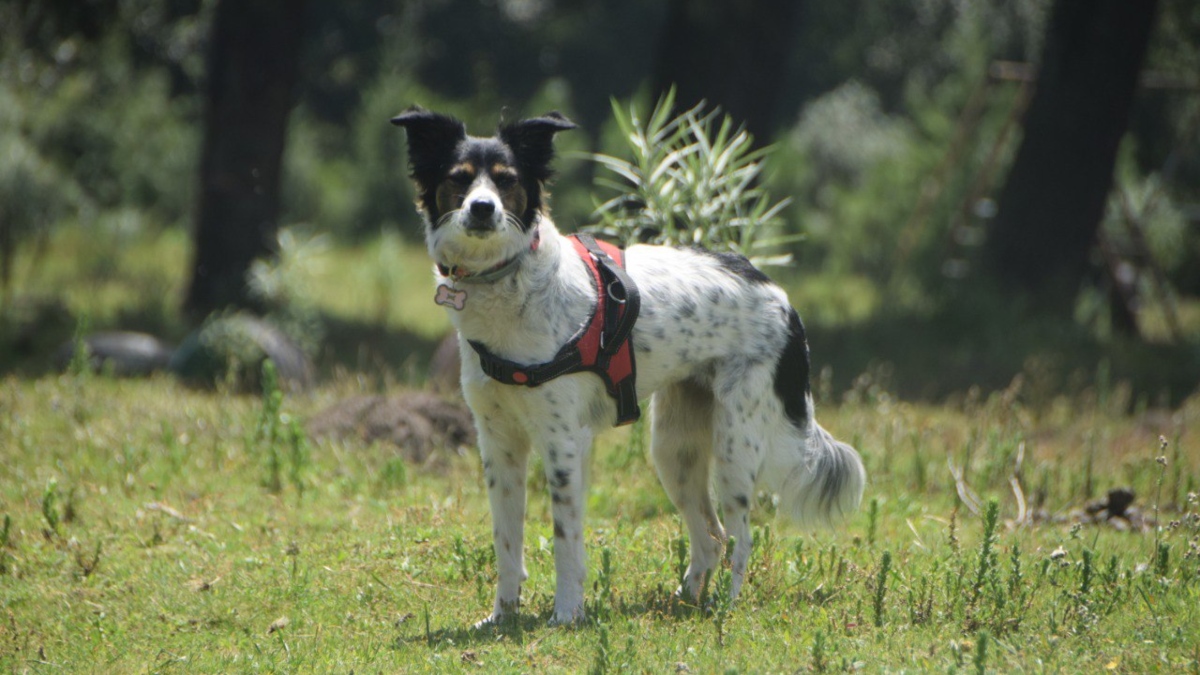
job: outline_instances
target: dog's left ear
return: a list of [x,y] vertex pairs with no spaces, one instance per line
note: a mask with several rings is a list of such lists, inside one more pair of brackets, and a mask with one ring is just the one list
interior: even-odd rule
[[578,128],[575,124],[556,110],[542,116],[523,120],[502,126],[499,131],[499,138],[512,149],[522,173],[535,178],[539,181],[545,181],[552,175],[550,164],[554,156],[553,137],[558,132]]

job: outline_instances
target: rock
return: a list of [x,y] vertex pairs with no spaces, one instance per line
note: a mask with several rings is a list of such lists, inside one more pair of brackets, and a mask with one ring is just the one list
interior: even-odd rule
[[[108,370],[117,376],[142,376],[166,368],[172,355],[172,347],[152,335],[135,332],[109,331],[96,333],[83,338],[82,343],[87,349],[89,367],[94,370]],[[55,353],[55,362],[61,370],[68,368],[75,357],[78,344],[75,339],[63,344]]]
[[190,383],[205,386],[214,386],[220,382],[228,382],[239,390],[253,392],[261,390],[262,365],[267,358],[273,360],[281,386],[294,390],[307,387],[313,379],[313,367],[307,354],[288,336],[272,323],[246,313],[237,313],[208,320],[201,328],[187,336],[171,358],[169,366],[171,371]]
[[1085,506],[1085,512],[1094,517],[1102,516],[1106,519],[1119,518],[1129,518],[1127,511],[1136,499],[1135,493],[1131,489],[1125,488],[1116,488],[1108,491],[1104,499],[1093,502]]

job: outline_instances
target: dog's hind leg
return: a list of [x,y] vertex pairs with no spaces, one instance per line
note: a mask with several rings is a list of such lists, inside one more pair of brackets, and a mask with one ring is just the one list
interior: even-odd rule
[[518,610],[521,585],[527,577],[523,559],[523,538],[526,501],[526,475],[528,444],[519,434],[506,434],[496,423],[481,423],[479,442],[492,517],[495,554],[498,573],[498,585],[492,614],[476,626],[493,623]]
[[703,384],[683,382],[662,389],[653,395],[651,402],[652,457],[660,480],[672,502],[679,510],[688,528],[692,557],[679,592],[696,601],[706,578],[719,562],[726,537],[711,499],[709,482],[711,459],[713,397],[711,393]]
[[715,398],[713,446],[715,457],[715,485],[727,533],[734,542],[730,558],[732,575],[730,593],[731,599],[736,598],[744,581],[751,551],[751,537],[749,517],[759,471],[768,448],[766,435],[781,415],[778,401],[772,390],[773,363],[753,360],[737,360],[721,364],[715,373],[713,387]]

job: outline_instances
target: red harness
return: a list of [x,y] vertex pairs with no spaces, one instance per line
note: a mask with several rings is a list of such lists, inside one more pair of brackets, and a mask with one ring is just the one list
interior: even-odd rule
[[586,326],[566,343],[551,362],[533,365],[522,365],[496,356],[480,342],[468,341],[479,356],[483,372],[501,383],[535,387],[559,376],[582,371],[594,372],[604,380],[608,393],[617,403],[617,426],[636,421],[641,416],[636,393],[636,372],[631,333],[640,309],[640,296],[636,285],[624,269],[623,251],[612,244],[597,241],[589,235],[572,235],[570,239],[589,270],[597,293],[597,301],[593,313]]

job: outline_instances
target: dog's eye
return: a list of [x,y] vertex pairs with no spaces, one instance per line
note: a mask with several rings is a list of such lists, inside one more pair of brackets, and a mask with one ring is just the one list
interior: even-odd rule
[[452,172],[448,176],[448,180],[459,185],[465,186],[470,184],[474,177],[472,173],[462,170],[457,170]]
[[515,185],[517,181],[517,178],[515,174],[507,172],[493,174],[493,180],[497,187],[504,189],[509,188]]

